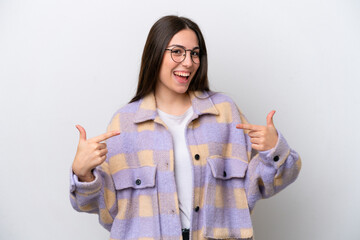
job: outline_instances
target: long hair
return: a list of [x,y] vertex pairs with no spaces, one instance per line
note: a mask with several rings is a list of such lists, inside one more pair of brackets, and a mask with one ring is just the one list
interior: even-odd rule
[[145,96],[150,92],[155,91],[156,83],[158,79],[164,53],[167,46],[170,41],[175,34],[184,29],[190,29],[196,33],[200,49],[200,65],[189,86],[188,91],[199,91],[204,90],[209,91],[209,87],[207,73],[208,66],[207,59],[207,52],[204,39],[200,29],[196,23],[187,18],[170,15],[161,18],[154,24],[150,30],[144,47],[138,81],[137,91],[130,103],[138,100]]

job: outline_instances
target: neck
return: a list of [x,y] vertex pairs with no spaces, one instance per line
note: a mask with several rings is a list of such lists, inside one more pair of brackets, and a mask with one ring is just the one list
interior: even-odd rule
[[191,103],[190,96],[186,93],[179,94],[177,93],[161,92],[155,91],[155,97],[157,106],[160,110],[169,114],[176,115],[181,115],[187,111],[191,105]]

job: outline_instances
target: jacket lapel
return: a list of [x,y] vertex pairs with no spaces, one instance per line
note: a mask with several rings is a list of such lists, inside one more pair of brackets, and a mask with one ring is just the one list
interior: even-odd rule
[[[196,91],[194,92],[189,92],[190,98],[192,102],[192,106],[194,111],[194,115],[192,119],[196,119],[201,115],[208,114],[219,115],[219,113],[211,99],[211,97],[208,92],[204,91]],[[153,91],[147,95],[139,101],[139,106],[136,112],[134,120],[135,123],[139,123],[144,122],[149,120],[153,120],[156,122],[162,122],[159,117],[157,112],[156,105],[155,97]]]

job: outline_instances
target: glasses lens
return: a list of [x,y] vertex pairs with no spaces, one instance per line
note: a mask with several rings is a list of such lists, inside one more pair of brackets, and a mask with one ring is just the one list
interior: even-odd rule
[[171,50],[172,58],[174,61],[179,63],[183,61],[185,57],[186,53],[185,55],[185,50],[181,48],[177,47],[176,47]]
[[191,52],[191,57],[193,62],[197,64],[200,63],[200,55],[199,50],[195,50]]

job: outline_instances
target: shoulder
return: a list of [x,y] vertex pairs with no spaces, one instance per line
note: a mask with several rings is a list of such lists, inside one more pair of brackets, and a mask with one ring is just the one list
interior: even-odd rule
[[223,103],[227,103],[236,105],[232,98],[226,94],[221,92],[214,92],[211,91],[207,92],[208,95],[215,105],[216,104]]
[[220,92],[207,92],[208,95],[215,107],[219,112],[226,111],[230,111],[234,113],[238,111],[240,112],[240,111],[237,105],[233,99],[228,95],[224,93]]
[[140,100],[134,101],[135,102],[128,103],[125,105],[119,108],[113,115],[114,116],[121,114],[129,114],[134,113],[138,110],[140,102],[141,102],[141,98]]
[[208,92],[208,94],[215,107],[218,111],[220,115],[224,115],[231,116],[231,119],[236,121],[247,122],[246,118],[234,100],[228,95],[224,93],[218,92]]
[[132,102],[125,105],[118,109],[112,116],[108,126],[108,131],[116,130],[121,131],[121,126],[127,125],[134,120],[136,112],[137,112],[141,100],[137,100],[139,101]]

